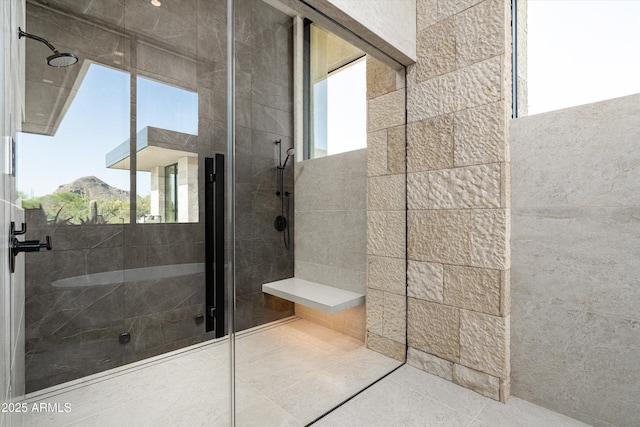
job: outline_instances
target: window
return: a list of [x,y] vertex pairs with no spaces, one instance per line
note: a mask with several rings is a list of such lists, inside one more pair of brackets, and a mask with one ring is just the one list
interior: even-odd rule
[[366,147],[366,64],[364,52],[335,35],[307,20],[305,27],[305,147],[304,159],[310,159],[360,149]]

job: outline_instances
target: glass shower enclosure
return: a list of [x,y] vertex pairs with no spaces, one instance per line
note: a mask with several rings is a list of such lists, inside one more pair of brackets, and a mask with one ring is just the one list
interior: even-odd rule
[[[24,30],[37,38],[25,38],[25,106],[21,132],[16,135],[16,187],[27,225],[15,224],[29,242],[50,240],[53,249],[17,255],[24,258],[25,298],[24,335],[24,392],[28,403],[67,396],[75,410],[48,420],[50,426],[78,421],[106,426],[118,411],[131,422],[155,419],[245,425],[261,420],[263,425],[307,425],[403,363],[403,326],[398,321],[396,355],[389,358],[378,313],[365,310],[365,298],[379,309],[381,292],[370,287],[366,275],[371,254],[367,247],[367,216],[372,207],[367,204],[370,169],[367,128],[361,128],[360,144],[345,152],[329,152],[340,143],[327,140],[335,116],[329,79],[354,73],[361,89],[384,69],[398,91],[405,76],[377,59],[385,56],[302,2],[248,0],[128,1],[26,0]],[[293,284],[312,286],[322,294],[339,294],[346,303],[328,309],[288,291],[278,293],[272,289]],[[38,38],[79,58],[76,64],[54,68],[45,61],[51,48]],[[308,35],[312,24],[320,40],[311,74]],[[370,93],[361,90],[362,123]],[[127,387],[118,392],[117,378],[127,379]],[[318,129],[310,146],[310,123]],[[36,414],[26,414],[25,423],[38,419]]]

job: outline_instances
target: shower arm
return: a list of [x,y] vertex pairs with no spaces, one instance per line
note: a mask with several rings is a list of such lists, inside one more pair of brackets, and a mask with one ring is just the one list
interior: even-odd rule
[[19,27],[19,39],[23,37],[25,37],[33,39],[37,41],[39,41],[46,45],[52,51],[55,53],[59,53],[59,52],[53,45],[43,38],[29,33],[25,32]]

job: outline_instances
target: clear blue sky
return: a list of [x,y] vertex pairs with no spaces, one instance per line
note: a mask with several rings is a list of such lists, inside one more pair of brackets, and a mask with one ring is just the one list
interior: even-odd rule
[[[80,88],[62,121],[54,137],[30,134],[19,134],[17,140],[17,189],[29,195],[40,196],[53,192],[61,185],[71,182],[80,177],[93,175],[115,187],[129,191],[129,172],[105,168],[105,154],[129,138],[130,84],[129,74],[109,68],[92,64],[87,72]],[[147,126],[154,126],[197,135],[197,94],[171,86],[138,77],[137,130]],[[149,181],[138,182],[138,194],[149,194]]]

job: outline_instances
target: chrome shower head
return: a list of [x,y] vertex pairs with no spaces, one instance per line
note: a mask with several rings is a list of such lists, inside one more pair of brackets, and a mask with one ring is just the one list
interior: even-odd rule
[[58,51],[55,47],[44,38],[27,33],[21,30],[19,26],[19,39],[23,37],[31,38],[44,44],[52,51],[53,51],[53,55],[49,56],[47,60],[48,65],[55,67],[64,67],[72,65],[78,62],[78,58],[76,55],[69,53],[62,53]]

